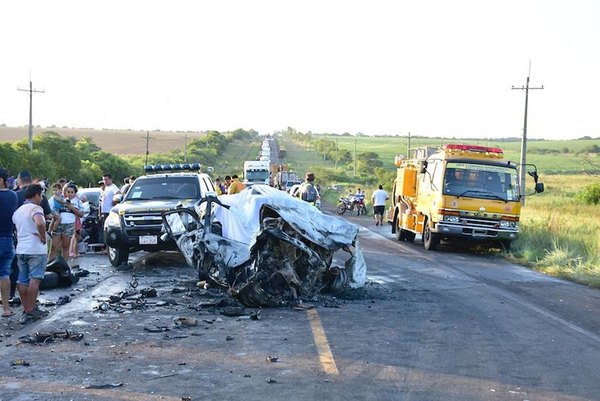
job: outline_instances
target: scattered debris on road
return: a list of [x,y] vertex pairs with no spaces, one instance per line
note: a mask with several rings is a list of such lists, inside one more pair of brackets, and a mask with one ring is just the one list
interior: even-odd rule
[[72,332],[67,330],[62,331],[42,332],[36,332],[36,333],[19,337],[19,342],[22,343],[44,345],[53,342],[58,339],[66,339],[74,341],[79,341],[84,337],[84,333]]

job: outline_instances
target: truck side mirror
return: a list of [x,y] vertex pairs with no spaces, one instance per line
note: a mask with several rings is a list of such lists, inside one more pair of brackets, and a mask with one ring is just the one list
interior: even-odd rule
[[542,183],[536,183],[535,186],[535,191],[536,193],[540,193],[544,192],[544,184]]
[[424,174],[426,171],[428,164],[429,163],[425,160],[424,160],[420,162],[420,168],[419,170],[421,174]]

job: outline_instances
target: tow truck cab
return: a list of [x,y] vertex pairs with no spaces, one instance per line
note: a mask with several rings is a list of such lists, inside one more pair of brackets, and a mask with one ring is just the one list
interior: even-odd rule
[[[387,217],[398,240],[413,241],[417,234],[421,234],[426,249],[435,249],[442,239],[454,239],[459,238],[464,241],[477,241],[498,244],[508,249],[512,241],[518,238],[521,200],[524,195],[519,186],[519,180],[516,163],[504,159],[501,148],[470,145],[447,144],[442,149],[430,148],[414,149],[410,159],[397,158],[395,163],[398,168],[397,176],[392,193],[392,205],[388,212]],[[543,192],[543,184],[537,182],[537,169],[530,173],[536,181],[535,192]]]

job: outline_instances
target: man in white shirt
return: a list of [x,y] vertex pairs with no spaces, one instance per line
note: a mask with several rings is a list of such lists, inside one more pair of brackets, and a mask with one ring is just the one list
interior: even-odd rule
[[25,202],[14,213],[12,219],[17,231],[17,245],[16,250],[19,273],[17,281],[17,286],[23,306],[23,312],[19,320],[22,325],[31,320],[36,320],[48,314],[48,312],[37,308],[36,303],[40,284],[45,274],[47,262],[46,228],[44,212],[40,204],[42,200],[42,187],[38,184],[30,184],[25,191]]
[[376,226],[383,225],[383,216],[385,209],[385,203],[389,198],[388,194],[383,188],[381,184],[378,188],[372,195],[372,200],[374,208],[374,213],[376,221]]
[[105,186],[101,194],[100,204],[100,208],[104,221],[110,212],[110,211],[114,205],[113,200],[115,195],[120,193],[119,189],[113,182],[111,174],[105,173],[103,176],[103,182]]
[[[111,210],[114,205],[114,196],[120,192],[119,188],[114,184],[111,174],[105,173],[103,177],[102,183],[104,186],[101,193],[99,206],[100,206],[101,227],[103,227],[106,220]],[[104,232],[105,231],[101,230],[100,240],[103,242],[104,240]]]

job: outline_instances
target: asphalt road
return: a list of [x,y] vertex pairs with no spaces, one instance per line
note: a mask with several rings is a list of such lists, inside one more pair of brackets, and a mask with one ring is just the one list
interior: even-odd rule
[[[45,291],[40,298],[48,303],[70,294],[71,302],[61,306],[46,306],[52,312],[45,319],[22,326],[15,317],[1,320],[0,400],[190,400],[519,400],[599,400],[600,396],[600,291],[545,276],[493,256],[448,247],[442,251],[426,252],[418,241],[413,244],[395,242],[389,226],[377,227],[370,217],[344,216],[364,227],[359,238],[368,266],[368,285],[362,289],[312,300],[315,308],[301,311],[283,308],[261,310],[256,321],[249,317],[256,309],[246,309],[242,317],[222,315],[230,297],[212,289],[197,289],[194,274],[177,255],[141,255],[132,270],[121,272],[111,269],[104,255],[83,255],[80,266],[93,272],[69,289]],[[108,306],[109,297],[126,291],[137,292],[146,288],[157,289],[157,298],[128,298],[117,307]],[[38,332],[54,334],[54,341],[32,344],[25,342]],[[63,339],[66,329],[72,338],[81,333],[81,339]]]

